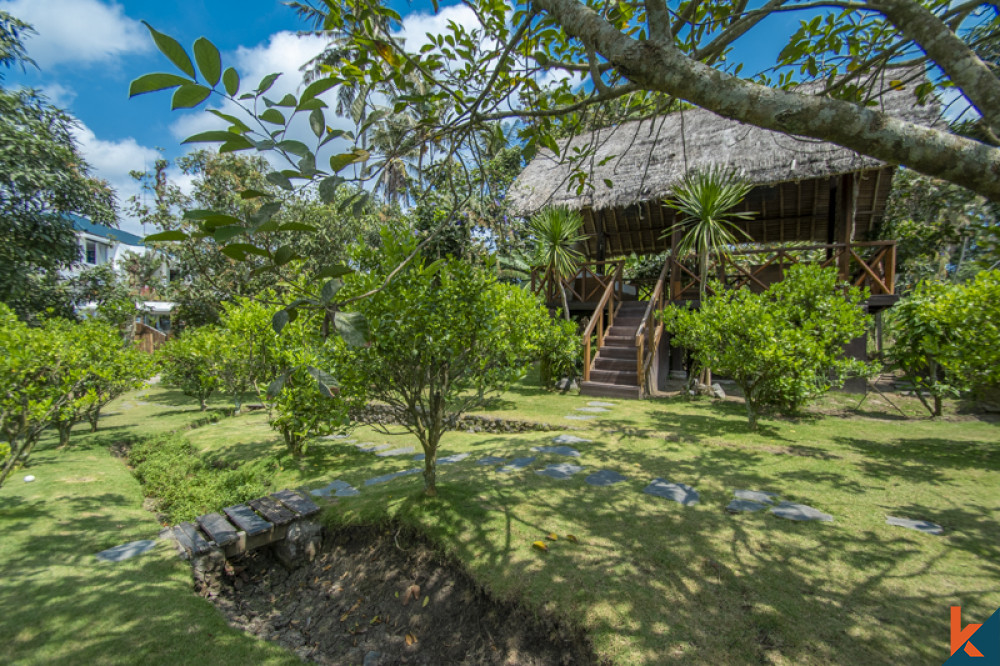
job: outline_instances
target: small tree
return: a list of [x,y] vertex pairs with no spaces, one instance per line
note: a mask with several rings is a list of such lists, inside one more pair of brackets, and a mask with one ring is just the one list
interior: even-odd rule
[[[426,495],[436,496],[436,461],[441,435],[457,426],[460,415],[481,404],[487,396],[508,386],[539,353],[537,330],[548,323],[547,309],[536,298],[516,287],[498,284],[490,269],[477,268],[451,258],[430,263],[418,254],[384,289],[353,304],[370,325],[370,346],[349,350],[341,339],[332,341],[337,348],[334,375],[342,382],[343,390],[384,402],[402,413],[404,427],[418,438],[425,454],[424,477]],[[350,276],[344,290],[361,295],[384,283],[386,275],[416,248],[413,239],[396,240],[384,231],[382,252],[374,258],[380,262],[368,273]]]
[[669,307],[662,315],[666,330],[672,334],[676,343],[689,349],[702,367],[711,367],[733,379],[743,391],[750,427],[756,429],[759,415],[767,411],[794,412],[853,373],[868,373],[872,369],[862,362],[844,357],[844,345],[865,333],[870,317],[864,314],[861,304],[866,297],[862,290],[837,284],[836,270],[801,265],[790,268],[784,281],[773,284],[765,293],[755,294],[750,290],[722,291],[721,286],[703,301],[698,311]]
[[218,364],[220,335],[219,329],[213,326],[207,326],[188,330],[179,337],[167,342],[158,352],[163,360],[163,382],[178,387],[185,395],[198,399],[202,412],[206,409],[208,400],[214,392],[220,388],[221,382]]
[[535,250],[534,263],[542,268],[546,276],[558,286],[563,303],[564,316],[568,321],[570,317],[568,301],[564,284],[565,280],[576,275],[583,256],[575,247],[586,238],[579,232],[584,222],[581,215],[564,207],[553,207],[541,210],[530,219],[528,229],[535,241]]

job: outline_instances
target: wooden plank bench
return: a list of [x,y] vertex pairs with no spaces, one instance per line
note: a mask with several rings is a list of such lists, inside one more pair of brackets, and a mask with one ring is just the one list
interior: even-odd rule
[[320,513],[320,507],[307,497],[296,491],[284,490],[243,504],[224,508],[222,513],[214,512],[197,517],[196,523],[186,522],[173,527],[172,533],[186,558],[195,559],[210,553],[214,549],[220,549],[227,559],[238,556],[256,548],[285,540],[291,525]]

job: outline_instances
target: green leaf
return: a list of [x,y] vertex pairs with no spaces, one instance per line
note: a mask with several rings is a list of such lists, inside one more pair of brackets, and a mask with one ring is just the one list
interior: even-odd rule
[[129,90],[129,98],[143,94],[172,88],[193,83],[188,79],[173,74],[163,73],[151,73],[139,77],[131,82]]
[[264,204],[254,213],[250,215],[250,220],[255,224],[259,225],[269,220],[280,210],[282,205],[281,202],[273,201]]
[[238,93],[240,84],[240,78],[238,73],[234,68],[230,67],[223,72],[222,79],[228,95],[234,96]]
[[199,220],[207,219],[220,214],[215,211],[204,209],[192,209],[184,212],[182,215],[183,219]]
[[294,188],[289,178],[280,172],[273,171],[268,173],[266,177],[267,181],[284,189],[290,191]]
[[272,327],[276,333],[280,334],[283,328],[289,323],[290,319],[289,312],[283,309],[275,313],[272,318]]
[[337,85],[337,81],[334,79],[327,78],[315,81],[304,90],[300,98],[300,105],[312,99]]
[[274,263],[278,266],[282,266],[288,263],[296,257],[294,250],[291,246],[286,245],[278,248],[274,254]]
[[306,369],[309,374],[316,379],[318,387],[322,395],[329,398],[334,397],[334,393],[339,392],[339,384],[332,375],[322,370],[309,365]]
[[275,103],[275,106],[289,107],[294,108],[298,103],[295,97],[290,94],[286,94],[280,101]]
[[213,43],[204,37],[201,37],[195,41],[193,47],[194,55],[199,69],[202,75],[210,86],[214,88],[218,83],[220,79],[221,69],[221,57],[219,51]]
[[171,107],[172,111],[181,108],[192,108],[203,102],[210,94],[211,90],[205,86],[194,84],[188,84],[178,88],[172,98]]
[[250,142],[240,135],[235,133],[223,130],[213,130],[199,133],[183,140],[182,143],[215,142],[224,142],[232,140],[233,138],[242,139],[248,143],[251,148],[254,145],[249,143]]
[[322,109],[315,109],[310,112],[309,119],[310,127],[317,138],[322,138],[326,128],[325,117]]
[[259,96],[269,90],[273,84],[281,74],[279,73],[273,73],[264,77],[261,81],[256,91]]
[[337,188],[344,182],[344,178],[336,175],[334,175],[323,179],[319,184],[318,189],[318,193],[321,200],[325,203],[331,203],[335,201]]
[[254,189],[246,189],[239,192],[241,199],[246,200],[264,197],[273,197],[273,195],[269,193]]
[[243,226],[230,225],[215,228],[213,236],[217,243],[224,243],[236,236],[241,235],[244,231]]
[[334,316],[334,320],[335,328],[348,345],[355,347],[367,346],[369,331],[368,324],[362,313],[358,312],[337,312]]
[[240,246],[243,244],[234,244],[223,247],[220,251],[225,255],[238,261],[246,261],[246,251]]
[[268,386],[266,392],[266,396],[272,399],[278,395],[283,388],[287,378],[287,375],[283,374],[272,381]]
[[254,145],[252,142],[244,137],[236,135],[236,137],[222,144],[219,148],[219,153],[225,153],[253,149]]
[[289,222],[280,225],[277,229],[279,231],[294,231],[313,232],[317,230],[317,227],[306,223],[298,222]]
[[334,278],[325,283],[321,290],[320,299],[323,304],[328,304],[342,287],[343,285],[343,281],[339,279]]
[[354,270],[347,266],[338,264],[327,267],[319,271],[316,276],[319,279],[340,277],[354,272]]
[[284,125],[286,121],[283,114],[275,109],[268,109],[259,115],[260,120],[270,123],[280,125]]
[[300,141],[294,140],[283,140],[276,144],[277,147],[285,151],[301,157],[311,156],[312,154],[308,147]]
[[331,170],[336,173],[340,171],[351,164],[365,161],[370,157],[368,151],[361,149],[356,149],[350,153],[345,153],[331,156],[330,161]]
[[177,67],[192,78],[196,78],[196,74],[192,62],[183,47],[174,39],[156,30],[147,22],[141,22],[146,26],[159,50]]
[[188,236],[185,232],[178,230],[170,230],[152,234],[143,238],[144,242],[175,241],[187,240]]

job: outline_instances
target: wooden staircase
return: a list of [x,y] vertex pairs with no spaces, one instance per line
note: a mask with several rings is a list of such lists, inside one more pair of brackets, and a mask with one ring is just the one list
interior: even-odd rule
[[637,399],[643,397],[637,372],[637,353],[636,337],[649,301],[624,301],[619,306],[613,320],[603,340],[599,342],[598,349],[591,366],[588,378],[581,383],[580,394],[597,397],[626,398]]

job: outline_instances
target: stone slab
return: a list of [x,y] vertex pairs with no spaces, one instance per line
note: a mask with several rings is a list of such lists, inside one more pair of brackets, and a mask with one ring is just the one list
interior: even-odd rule
[[390,481],[397,478],[422,473],[422,468],[413,468],[401,471],[376,477],[367,480],[363,483],[366,486],[374,485]]
[[466,452],[467,453],[462,453],[454,454],[438,459],[438,464],[445,464],[456,463],[464,460],[468,458],[471,454]]
[[536,473],[542,475],[561,480],[569,478],[575,474],[584,470],[584,467],[570,464],[571,463],[560,463],[550,465],[542,470],[537,470]]
[[591,415],[579,414],[581,415],[568,415],[563,418],[570,420],[591,420],[597,417]]
[[403,447],[392,449],[376,451],[376,456],[381,457],[388,457],[413,453],[415,449],[412,445],[409,447]]
[[585,482],[591,485],[598,486],[607,486],[628,480],[628,478],[615,471],[611,470],[601,470],[586,477]]
[[602,407],[581,407],[574,410],[579,412],[594,413],[606,413],[612,411]]
[[286,507],[296,512],[301,517],[308,517],[320,512],[321,508],[305,496],[296,491],[286,489],[272,494],[271,497],[279,502]]
[[231,524],[219,513],[210,513],[196,518],[199,525],[209,537],[212,540],[221,547],[224,547],[238,539],[238,533]]
[[492,465],[501,464],[506,462],[506,458],[491,456],[487,456],[476,461],[480,465]]
[[754,512],[762,509],[767,508],[768,504],[746,499],[734,499],[727,505],[726,510],[731,513],[748,512]]
[[768,504],[773,504],[775,498],[779,496],[775,493],[766,491],[744,490],[735,490],[734,494],[737,499],[744,500],[748,500],[752,502]]
[[586,405],[593,407],[613,407],[617,404],[608,402],[600,401],[589,401]]
[[369,453],[383,450],[389,448],[391,448],[392,444],[377,444],[373,442],[363,442],[365,443],[355,444],[356,448],[360,451]]
[[890,525],[907,528],[934,535],[939,535],[943,534],[943,529],[940,525],[927,521],[909,519],[891,516],[886,516],[886,523]]
[[223,510],[231,522],[247,534],[247,536],[252,536],[263,533],[268,532],[273,529],[273,524],[259,516],[252,508],[244,504],[240,504],[223,508]]
[[688,506],[698,504],[700,497],[695,489],[685,484],[673,483],[661,478],[656,478],[642,492],[675,501],[683,505]]
[[591,440],[571,435],[562,434],[557,436],[552,439],[552,442],[556,444],[568,444],[589,443],[593,440]]
[[783,501],[770,509],[771,513],[779,517],[795,521],[812,521],[833,522],[833,517],[829,514],[824,513],[810,506]]
[[360,494],[358,490],[345,481],[339,480],[334,480],[328,485],[322,488],[310,490],[310,494],[321,497],[329,497],[333,496],[340,497],[356,496]]
[[546,453],[574,457],[578,457],[581,455],[579,451],[569,446],[535,446],[530,450],[541,453]]
[[140,540],[127,543],[96,553],[97,559],[110,562],[118,562],[123,561],[150,551],[156,544],[155,540]]
[[342,441],[342,443],[353,443],[357,441],[356,439],[349,439],[349,435],[344,435],[332,434],[321,437],[320,439],[329,441],[332,440]]
[[497,470],[502,473],[507,473],[526,468],[529,465],[535,460],[534,456],[530,457],[522,457],[513,459],[511,463]]

